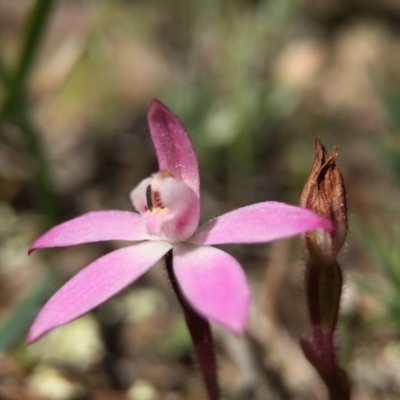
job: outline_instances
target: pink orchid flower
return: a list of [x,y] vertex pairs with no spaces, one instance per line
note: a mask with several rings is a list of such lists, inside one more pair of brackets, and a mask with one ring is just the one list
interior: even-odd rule
[[29,253],[37,249],[72,245],[109,240],[124,240],[136,243],[112,252],[96,260],[78,273],[50,298],[41,310],[29,331],[28,342],[33,342],[48,331],[77,318],[93,309],[132,283],[171,250],[173,250],[173,270],[183,295],[196,312],[207,320],[216,322],[236,333],[243,332],[249,311],[249,289],[244,272],[238,262],[226,252],[210,246],[231,243],[260,243],[288,237],[312,230],[319,229],[332,230],[331,223],[306,209],[277,202],[264,202],[237,209],[199,225],[199,175],[197,155],[185,128],[176,116],[158,101],[154,100],[151,104],[148,114],[150,132],[156,151],[160,171],[142,181],[131,193],[130,197],[138,213],[125,211],[107,211],[91,212],[56,226],[35,241],[30,248]]

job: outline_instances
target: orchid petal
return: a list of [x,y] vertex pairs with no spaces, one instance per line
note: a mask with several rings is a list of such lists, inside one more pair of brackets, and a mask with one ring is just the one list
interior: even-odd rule
[[124,211],[110,210],[112,211],[105,211],[91,212],[60,224],[51,229],[36,240],[29,249],[29,253],[39,248],[60,247],[68,246],[91,242],[95,242],[109,240],[119,240],[140,241],[148,238],[149,236],[146,230],[142,219],[140,215],[136,213]]
[[321,217],[306,209],[277,202],[264,202],[237,209],[207,222],[201,225],[189,241],[194,244],[209,245],[232,243],[252,243],[267,242],[288,237],[312,230],[319,229],[332,230],[332,226],[329,221]]
[[185,128],[179,119],[165,106],[157,100],[153,100],[150,106],[148,114],[148,120],[150,132],[157,155],[160,170],[167,170],[176,178],[184,182],[199,196],[199,173],[197,156],[192,142]]
[[216,248],[205,246],[196,246],[185,244],[174,245],[174,272],[183,293],[188,302],[200,315],[223,325],[238,334],[243,332],[247,320],[249,309],[249,290],[245,275],[239,263],[230,255]]
[[135,245],[123,248],[108,254],[92,263],[78,273],[59,290],[55,293],[40,311],[29,331],[27,342],[31,343],[47,332],[59,326],[74,320],[104,302],[127,286],[145,272],[167,252],[172,248],[168,242],[144,242]]

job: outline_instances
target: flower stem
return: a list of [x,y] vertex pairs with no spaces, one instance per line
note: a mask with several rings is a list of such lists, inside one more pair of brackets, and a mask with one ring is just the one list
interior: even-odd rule
[[192,340],[206,388],[209,400],[220,400],[220,395],[217,374],[217,366],[213,339],[209,323],[195,312],[185,299],[181,291],[173,271],[173,251],[171,250],[164,256],[165,264],[168,276],[178,300],[183,308],[186,323],[191,336]]
[[337,326],[343,282],[341,267],[335,260],[324,264],[322,260],[315,261],[311,256],[306,263],[306,274],[305,281],[308,311],[311,325],[311,338],[302,337],[300,341],[301,346],[305,355],[311,364],[315,367],[326,386],[328,391],[330,400],[350,400],[350,383],[347,374],[340,366],[337,360],[334,337]]

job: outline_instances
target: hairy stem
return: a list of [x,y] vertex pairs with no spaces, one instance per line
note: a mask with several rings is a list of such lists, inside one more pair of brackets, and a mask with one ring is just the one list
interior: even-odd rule
[[173,271],[173,252],[171,249],[165,256],[165,264],[168,276],[178,300],[183,308],[186,323],[191,336],[199,365],[204,381],[209,400],[220,400],[220,395],[217,374],[217,366],[212,335],[209,323],[195,312],[183,296]]
[[343,282],[341,267],[336,261],[325,262],[311,258],[307,260],[306,268],[305,285],[308,310],[311,326],[311,337],[307,338],[303,337],[300,342],[304,353],[311,364],[315,367],[326,386],[328,391],[330,400],[350,400],[350,384],[346,372],[340,366],[337,360],[334,340],[334,336],[337,326]]

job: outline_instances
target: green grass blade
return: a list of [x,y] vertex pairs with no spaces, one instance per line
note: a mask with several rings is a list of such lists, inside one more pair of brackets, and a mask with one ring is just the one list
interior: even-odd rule
[[19,300],[11,309],[0,325],[0,353],[5,351],[22,339],[23,336],[32,322],[38,311],[42,305],[61,283],[61,280],[56,272],[52,271],[50,272],[46,272],[37,285],[32,288],[31,292]]

